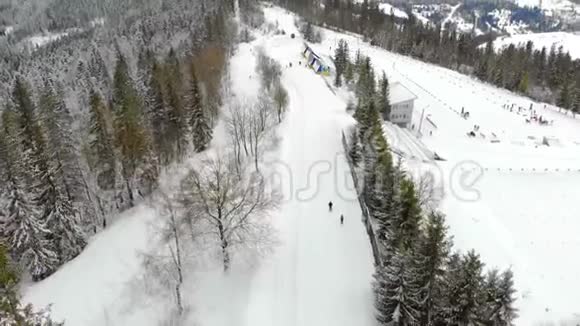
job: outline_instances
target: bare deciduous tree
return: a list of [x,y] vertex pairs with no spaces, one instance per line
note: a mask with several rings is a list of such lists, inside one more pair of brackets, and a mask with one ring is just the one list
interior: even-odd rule
[[261,77],[262,86],[267,90],[270,90],[273,85],[279,80],[282,73],[282,69],[280,64],[271,58],[266,55],[263,48],[257,48],[256,52],[258,53],[256,70]]
[[228,129],[233,150],[236,165],[234,167],[241,178],[241,169],[244,164],[244,157],[253,157],[253,159],[256,171],[259,171],[259,160],[263,151],[263,144],[269,135],[274,123],[274,105],[270,99],[266,96],[262,96],[256,101],[233,105],[230,114],[228,121]]
[[182,287],[188,263],[184,246],[191,242],[183,241],[189,234],[180,216],[182,210],[179,201],[160,191],[152,199],[152,204],[158,213],[159,219],[155,221],[155,233],[160,236],[160,240],[162,244],[160,251],[153,253],[143,254],[143,262],[147,276],[150,280],[149,285],[150,287],[153,279],[157,286],[150,291],[157,294],[161,291],[168,290],[172,293],[175,300],[175,310],[172,314],[172,319],[179,319],[184,317],[185,308],[183,297]]
[[440,201],[442,197],[442,190],[436,187],[435,182],[436,182],[433,174],[429,173],[422,173],[417,177],[415,177],[413,181],[415,185],[420,207],[425,210],[432,210],[436,208]]
[[210,235],[214,236],[219,243],[225,273],[229,270],[231,262],[231,248],[239,245],[261,246],[269,244],[272,240],[272,230],[267,218],[270,212],[278,206],[279,196],[276,191],[268,190],[264,178],[257,173],[241,181],[232,168],[233,160],[230,156],[218,157],[203,161],[199,168],[194,168],[182,182],[181,189],[186,207],[188,219],[200,219],[204,221]]

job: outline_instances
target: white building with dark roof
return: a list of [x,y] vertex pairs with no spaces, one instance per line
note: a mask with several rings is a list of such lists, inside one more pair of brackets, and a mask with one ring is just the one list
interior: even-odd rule
[[[414,103],[417,98],[418,97],[401,83],[392,83],[389,88],[389,95],[391,110],[388,119],[389,120],[400,127],[412,129],[411,125],[414,109]],[[385,111],[383,115],[388,114]]]

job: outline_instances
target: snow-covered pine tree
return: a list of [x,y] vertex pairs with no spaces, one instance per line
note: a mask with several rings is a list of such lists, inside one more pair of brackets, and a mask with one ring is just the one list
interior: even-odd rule
[[33,194],[29,191],[30,187],[27,166],[23,164],[24,154],[21,149],[22,142],[20,138],[23,134],[20,128],[20,116],[8,107],[2,114],[2,127],[0,131],[2,164],[1,177],[6,191],[4,207],[0,207],[6,215],[3,219],[0,237],[8,244],[11,255],[26,268],[34,280],[40,280],[51,274],[57,267],[58,259],[52,243],[48,241],[49,231],[46,227],[44,220],[40,219],[41,215],[34,203]]
[[359,163],[360,163],[362,158],[362,154],[361,152],[362,150],[358,135],[358,132],[357,128],[353,128],[351,132],[349,137],[350,141],[349,142],[349,147],[350,145],[348,156],[349,154],[350,159],[355,167],[358,167]]
[[334,63],[335,61],[335,87],[342,87],[342,76],[344,75],[348,59],[349,54],[348,45],[344,39],[339,40],[337,48],[335,50]]
[[344,80],[346,84],[350,84],[353,81],[354,77],[354,64],[347,60],[344,75]]
[[198,152],[205,150],[212,138],[212,130],[205,112],[203,105],[203,101],[194,63],[192,61],[189,66],[190,70],[189,79],[188,109],[190,114],[189,122],[192,135],[194,148]]
[[91,168],[96,177],[97,183],[101,190],[109,191],[115,189],[116,179],[116,160],[111,130],[110,127],[112,119],[112,115],[109,109],[100,96],[95,90],[92,90],[90,96],[90,108],[89,113],[90,117],[89,136],[89,147],[90,157],[88,160]]
[[418,287],[420,291],[420,305],[418,308],[421,316],[419,325],[433,325],[437,318],[442,315],[444,301],[442,300],[445,271],[445,264],[447,260],[451,246],[451,241],[447,235],[447,228],[444,224],[444,216],[435,212],[431,212],[428,216],[425,228],[424,234],[417,243],[413,257],[413,264],[418,274]]
[[375,77],[374,70],[371,63],[371,59],[369,57],[365,57],[362,63],[359,68],[359,74],[356,86],[356,91],[357,99],[361,102],[365,102],[374,101],[375,89]]
[[383,115],[386,120],[390,120],[390,112],[389,87],[389,83],[385,72],[384,71],[378,85],[377,104],[379,112]]
[[484,300],[483,286],[484,278],[482,274],[483,265],[479,256],[473,250],[460,258],[456,254],[451,256],[446,277],[444,292],[445,302],[445,307],[444,320],[447,325],[477,325],[482,319],[482,304]]
[[420,226],[422,218],[422,214],[419,202],[413,181],[407,178],[403,178],[400,183],[401,187],[401,203],[400,224],[399,229],[401,240],[401,245],[404,250],[413,250],[415,243],[419,238],[420,232]]
[[175,51],[171,49],[167,58],[165,66],[165,74],[166,88],[169,122],[169,127],[167,131],[168,140],[175,150],[175,154],[174,159],[181,159],[188,149],[190,131],[189,124],[190,113],[186,111],[184,100],[184,96],[183,81],[180,64],[179,60]]
[[[109,92],[111,87],[111,79],[105,63],[96,44],[91,49],[88,60],[88,70],[92,80],[93,80],[93,87],[97,87],[100,92]],[[104,93],[107,98],[110,93]]]
[[389,257],[389,262],[377,268],[374,278],[375,280],[373,285],[375,296],[375,307],[377,311],[376,318],[380,325],[407,326],[417,325],[419,318],[419,313],[417,309],[419,305],[419,297],[417,288],[414,287],[415,281],[415,274],[411,266],[408,256],[398,251],[396,251],[392,257]]
[[574,116],[577,114],[580,114],[580,86],[577,86],[574,91],[575,97],[573,102],[572,109],[571,109]]
[[148,157],[150,146],[148,136],[143,124],[143,112],[141,112],[141,102],[134,87],[133,82],[130,77],[128,64],[122,54],[118,53],[114,77],[114,84],[112,105],[115,116],[115,141],[121,155],[122,174],[127,192],[128,198],[128,206],[133,207],[135,203],[133,181],[138,169],[142,167]]
[[392,176],[392,180],[388,183],[386,192],[388,197],[387,199],[386,212],[387,217],[386,222],[379,227],[379,232],[385,234],[385,241],[383,243],[386,261],[387,263],[397,252],[406,253],[402,245],[403,241],[403,233],[401,228],[402,222],[402,208],[401,187],[404,177],[404,172],[401,166],[401,161],[399,160],[397,164],[393,169]]
[[510,269],[500,275],[498,271],[494,269],[488,273],[484,285],[485,304],[482,310],[483,318],[484,316],[486,322],[492,325],[503,326],[509,326],[513,325],[513,321],[517,318],[517,310],[514,306],[515,300],[514,296],[515,292],[513,280],[513,274]]
[[79,162],[80,158],[73,139],[72,130],[72,118],[69,111],[64,102],[62,92],[54,90],[52,85],[48,83],[42,93],[40,99],[39,108],[40,112],[41,124],[46,135],[47,144],[46,148],[52,162],[56,167],[56,174],[54,175],[55,185],[60,193],[62,191],[71,202],[77,202],[88,199],[83,197],[82,184],[82,174]]
[[53,90],[51,85],[47,84],[39,100],[40,118],[46,139],[45,152],[38,160],[46,160],[40,165],[48,168],[44,171],[40,171],[37,179],[39,188],[43,191],[39,199],[44,212],[42,217],[51,233],[49,239],[53,241],[53,245],[57,253],[60,263],[64,264],[78,255],[87,244],[79,223],[79,215],[73,201],[83,192],[80,190],[81,178],[77,155],[71,136],[71,118],[62,98]]
[[148,74],[149,78],[147,86],[147,92],[146,99],[148,124],[150,128],[151,138],[153,149],[161,165],[168,165],[171,161],[173,157],[173,149],[174,145],[168,140],[169,120],[169,115],[167,106],[165,101],[165,97],[163,85],[164,81],[164,73],[163,68],[154,57],[151,60],[150,73]]

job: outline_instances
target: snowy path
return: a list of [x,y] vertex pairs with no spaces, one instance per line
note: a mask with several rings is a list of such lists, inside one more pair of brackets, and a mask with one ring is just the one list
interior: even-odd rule
[[[371,285],[373,266],[370,245],[361,220],[361,214],[353,187],[348,165],[343,154],[340,132],[354,122],[345,111],[345,106],[329,89],[321,78],[305,67],[297,66],[284,70],[283,83],[287,88],[290,98],[290,105],[282,133],[281,167],[286,178],[283,187],[286,200],[277,224],[281,238],[281,243],[275,254],[262,265],[251,284],[249,305],[247,311],[246,325],[307,326],[327,325],[362,326],[375,325]],[[274,59],[299,61],[300,42],[285,43],[284,48],[278,49],[275,41],[267,46]],[[334,210],[330,214],[327,204],[330,199],[334,202]],[[345,224],[341,226],[339,220],[340,213],[345,215]]]

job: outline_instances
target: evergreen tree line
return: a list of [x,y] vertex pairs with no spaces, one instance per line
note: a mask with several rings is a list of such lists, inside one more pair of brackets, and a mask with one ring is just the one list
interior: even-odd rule
[[387,50],[409,56],[461,72],[475,76],[481,80],[512,91],[518,92],[536,99],[553,103],[575,114],[580,112],[580,59],[573,60],[562,47],[535,49],[531,41],[521,46],[511,45],[503,49],[494,51],[491,36],[473,36],[469,34],[459,33],[454,29],[444,29],[439,25],[433,26],[424,24],[409,13],[409,19],[402,19],[384,13],[380,10],[376,1],[365,0],[358,4],[351,0],[324,0],[320,1],[294,0],[278,0],[279,4],[298,13],[316,24],[333,26],[348,31],[361,34],[370,42]]
[[[39,66],[24,66],[21,60],[14,61],[15,67],[13,83],[5,104],[0,106],[0,242],[5,244],[12,260],[30,274],[35,281],[42,280],[56,271],[58,267],[76,257],[86,245],[88,236],[107,226],[112,217],[133,206],[156,189],[160,173],[167,166],[182,159],[192,151],[203,151],[209,145],[218,110],[221,104],[222,80],[235,37],[230,19],[234,8],[217,6],[218,16],[208,15],[200,39],[191,41],[189,51],[181,48],[167,52],[140,45],[137,56],[132,56],[125,43],[117,43],[113,68],[95,47],[65,71],[74,74],[73,82],[61,74],[51,71],[53,61],[58,68],[73,52],[61,51],[70,44],[57,43],[34,54],[29,60],[38,61]],[[36,67],[35,75],[27,73]]]
[[510,269],[502,272],[495,269],[484,272],[484,264],[474,250],[464,254],[452,251],[452,240],[448,234],[444,215],[421,206],[421,199],[413,179],[405,173],[399,159],[396,163],[390,152],[388,143],[382,132],[382,114],[389,111],[388,94],[388,81],[384,73],[377,83],[374,70],[369,58],[357,53],[355,62],[345,64],[351,65],[354,72],[354,86],[358,101],[354,115],[358,123],[350,136],[349,157],[364,181],[360,187],[360,194],[368,208],[369,216],[377,227],[375,235],[379,253],[379,262],[376,266],[373,285],[375,296],[376,318],[380,325],[512,325],[517,316],[515,306],[513,275]]
[[87,159],[92,176],[96,181],[100,190],[95,199],[99,206],[115,204],[120,211],[134,206],[140,198],[148,195],[155,189],[161,169],[180,160],[192,149],[203,152],[212,138],[212,126],[208,117],[193,62],[182,63],[172,50],[163,62],[158,62],[153,53],[148,52],[142,64],[147,71],[144,93],[138,91],[137,83],[131,76],[126,58],[119,52],[114,74],[112,97],[106,101],[97,90],[91,90],[89,110],[90,122],[84,135],[89,141],[82,158],[72,136],[72,118],[57,83],[47,80],[36,101],[30,85],[20,77],[15,82],[10,103],[3,111],[1,120],[0,167],[2,206],[2,240],[6,243],[13,259],[27,268],[34,280],[40,280],[51,274],[60,266],[78,255],[86,245],[86,231],[106,226],[105,209],[102,221],[82,219],[79,208],[91,200],[85,195],[87,178],[81,171],[81,159]]

